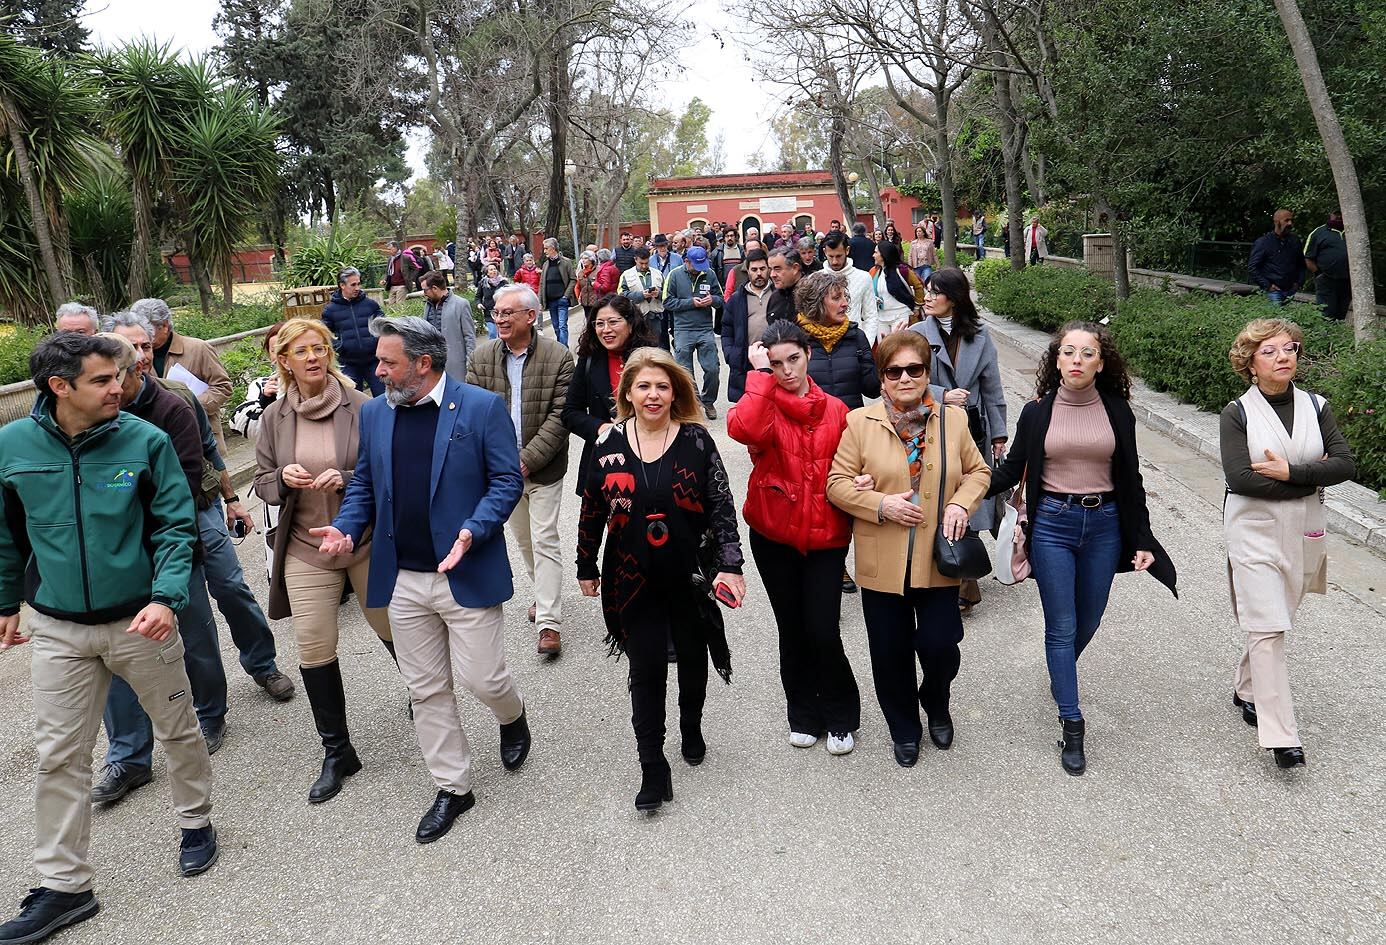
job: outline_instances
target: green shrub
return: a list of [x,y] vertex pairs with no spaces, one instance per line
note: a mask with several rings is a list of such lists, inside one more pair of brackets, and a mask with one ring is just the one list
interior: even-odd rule
[[984,305],[997,315],[1042,331],[1053,332],[1070,320],[1100,321],[1115,314],[1115,296],[1112,284],[1079,269],[1064,269],[1052,266],[1027,266],[1019,271],[1007,269],[987,278],[993,283],[989,290],[979,289],[979,295]]
[[31,351],[45,333],[43,329],[25,327],[17,325],[0,326],[0,384],[9,384],[30,379],[28,363]]
[[325,234],[310,232],[301,233],[292,243],[282,276],[285,285],[291,287],[335,285],[339,269],[350,266],[363,270],[363,284],[377,284],[364,277],[365,268],[381,263],[381,255],[373,246],[369,233],[363,228],[342,224]]
[[987,259],[975,262],[972,268],[973,281],[977,292],[980,297],[991,292],[1004,274],[1011,270],[1011,264],[1008,259]]
[[196,307],[174,309],[174,325],[177,332],[190,336],[209,340],[271,325],[284,318],[284,309],[278,301],[264,301],[262,302],[242,303],[205,315]]
[[1357,481],[1380,492],[1386,499],[1386,339],[1361,344],[1352,350],[1345,351],[1321,372],[1321,386],[1313,389],[1328,398],[1341,429],[1353,449],[1358,471]]

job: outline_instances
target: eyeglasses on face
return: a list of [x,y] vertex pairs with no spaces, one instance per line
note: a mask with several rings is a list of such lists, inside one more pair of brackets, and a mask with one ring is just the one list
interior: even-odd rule
[[607,330],[614,330],[625,324],[625,320],[621,318],[595,321],[593,324],[594,329],[599,332]]
[[1078,348],[1072,345],[1066,345],[1059,348],[1058,353],[1061,357],[1068,358],[1072,358],[1076,353],[1083,361],[1091,361],[1098,357],[1100,353],[1098,349],[1088,346]]
[[493,320],[497,321],[506,320],[517,317],[521,317],[527,313],[528,309],[496,309],[493,313]]
[[896,365],[885,368],[883,373],[886,378],[893,381],[897,381],[906,373],[913,379],[918,379],[926,373],[927,365],[917,362],[906,365]]
[[1288,355],[1297,355],[1301,349],[1302,346],[1300,342],[1290,342],[1281,347],[1269,345],[1261,348],[1257,351],[1258,355],[1266,357],[1273,357],[1282,352]]
[[292,349],[289,353],[293,359],[302,361],[307,359],[310,355],[320,358],[326,357],[330,349],[326,345],[320,344],[308,346],[299,346]]

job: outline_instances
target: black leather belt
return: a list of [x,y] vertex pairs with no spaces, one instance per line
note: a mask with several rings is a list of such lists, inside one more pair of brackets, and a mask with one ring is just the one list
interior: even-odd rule
[[1055,499],[1066,504],[1077,505],[1084,508],[1097,508],[1104,504],[1115,501],[1117,497],[1114,491],[1092,494],[1059,494],[1046,491],[1044,495]]

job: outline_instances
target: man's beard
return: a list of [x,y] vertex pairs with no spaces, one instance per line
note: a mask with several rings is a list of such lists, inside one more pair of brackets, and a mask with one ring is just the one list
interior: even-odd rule
[[412,403],[423,390],[424,381],[419,378],[417,368],[411,368],[410,373],[403,383],[397,386],[392,384],[388,381],[385,382],[387,403],[395,407]]

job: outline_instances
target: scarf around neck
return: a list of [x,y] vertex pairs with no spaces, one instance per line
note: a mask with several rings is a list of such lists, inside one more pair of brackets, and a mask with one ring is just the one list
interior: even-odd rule
[[903,411],[897,409],[887,396],[882,398],[888,418],[905,447],[912,489],[917,495],[919,491],[923,459],[926,448],[926,435],[927,422],[934,404],[931,394],[926,390],[924,400],[915,406]]
[[823,325],[810,320],[801,313],[797,317],[797,322],[804,331],[819,342],[824,348],[826,352],[831,353],[836,345],[840,342],[851,326],[850,321],[845,319],[837,325]]
[[308,420],[319,421],[327,418],[342,404],[344,396],[342,385],[335,377],[330,376],[322,392],[310,398],[304,398],[296,385],[291,385],[286,394],[289,407],[298,415]]

